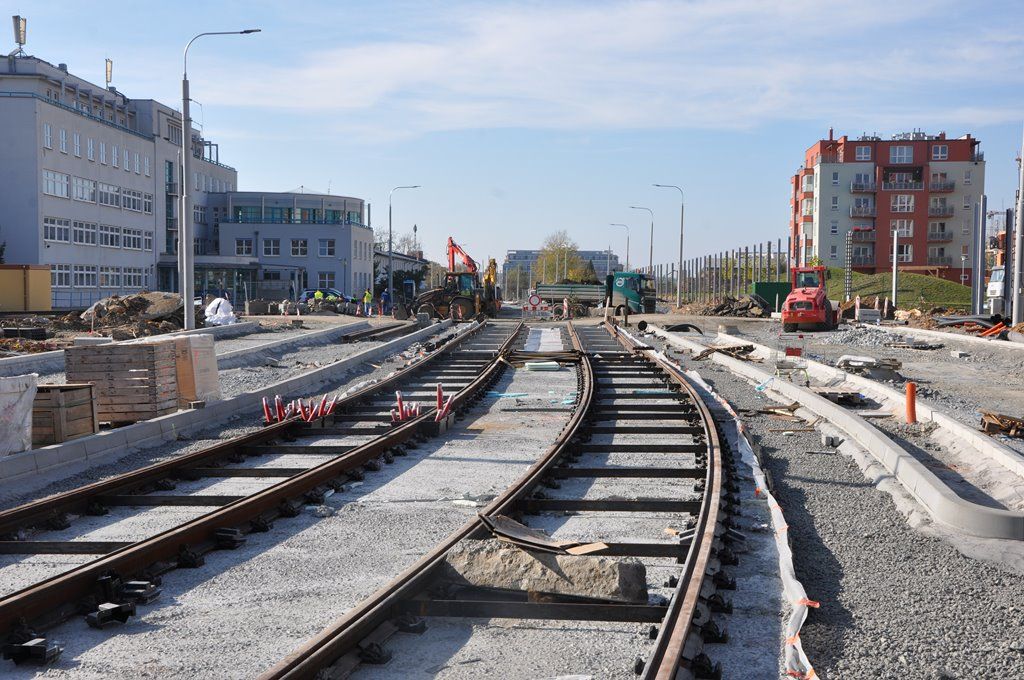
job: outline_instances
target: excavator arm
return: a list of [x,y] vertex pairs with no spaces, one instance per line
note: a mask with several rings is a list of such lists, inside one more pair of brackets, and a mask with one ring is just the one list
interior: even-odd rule
[[461,246],[454,242],[453,238],[449,236],[447,245],[448,271],[455,271],[455,257],[457,253],[469,273],[477,273],[479,267],[473,258],[466,253]]

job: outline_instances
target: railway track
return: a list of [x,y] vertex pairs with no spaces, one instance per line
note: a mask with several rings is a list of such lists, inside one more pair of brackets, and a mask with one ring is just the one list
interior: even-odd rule
[[[718,592],[735,586],[722,567],[736,562],[729,544],[743,538],[729,528],[728,514],[739,502],[725,476],[733,465],[711,412],[683,375],[656,353],[605,327],[572,327],[567,326],[579,365],[576,409],[554,444],[526,473],[470,521],[392,581],[262,675],[264,679],[346,678],[362,665],[387,663],[402,640],[387,641],[397,633],[429,633],[429,617],[487,618],[581,622],[625,622],[651,626],[647,656],[636,660],[634,671],[645,678],[716,678],[722,671],[702,649],[705,642],[724,642],[726,635],[711,614],[730,611],[729,601]],[[539,597],[486,588],[445,586],[439,582],[447,553],[463,540],[490,538],[490,526],[507,518],[550,531],[555,539],[591,541],[604,523],[623,517],[647,522],[650,530],[636,540],[602,541],[606,547],[590,554],[638,558],[652,571],[671,573],[665,585],[671,590],[666,602],[636,604],[546,595]],[[515,675],[514,669],[490,669],[492,675]],[[674,523],[683,527],[667,538],[664,529]],[[591,531],[579,528],[589,521]]]
[[[430,353],[384,380],[365,386],[340,400],[332,414],[309,423],[295,417],[197,451],[0,513],[0,555],[86,555],[88,561],[0,598],[0,638],[5,640],[3,655],[18,662],[48,663],[58,657],[62,649],[41,632],[67,619],[84,614],[90,625],[101,627],[123,621],[159,595],[162,576],[171,569],[200,567],[208,551],[238,548],[250,534],[268,531],[274,520],[296,516],[306,504],[321,504],[326,496],[388,463],[423,439],[443,431],[456,412],[479,398],[504,370],[503,356],[514,348],[523,324],[482,324],[442,337]],[[191,511],[191,516],[161,531],[129,541],[43,540],[46,531],[73,529],[72,521],[79,517],[105,515],[115,509],[129,509],[129,516],[167,507]],[[420,402],[421,414],[397,425],[391,422],[398,390],[407,402]],[[452,398],[452,414],[440,423],[435,422],[436,385]]]

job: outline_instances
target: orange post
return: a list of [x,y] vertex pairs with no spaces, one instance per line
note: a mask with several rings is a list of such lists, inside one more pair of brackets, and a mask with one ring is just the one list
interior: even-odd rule
[[916,423],[916,383],[912,382],[906,382],[906,423],[911,424]]

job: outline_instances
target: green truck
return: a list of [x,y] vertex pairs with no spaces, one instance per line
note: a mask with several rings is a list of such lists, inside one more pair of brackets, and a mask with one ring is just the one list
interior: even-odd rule
[[608,299],[618,316],[627,307],[631,313],[655,313],[656,296],[652,278],[636,272],[617,272],[606,277],[605,284],[584,284],[574,283],[552,284],[537,284],[536,293],[544,301],[553,305],[561,305],[567,298],[574,316],[586,314],[585,310],[603,306]]

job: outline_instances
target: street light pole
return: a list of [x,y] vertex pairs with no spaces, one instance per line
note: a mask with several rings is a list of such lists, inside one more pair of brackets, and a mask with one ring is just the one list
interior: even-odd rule
[[653,275],[653,250],[654,228],[654,214],[652,209],[641,206],[630,206],[631,209],[645,210],[650,213],[651,217],[650,240],[649,263],[649,273]]
[[388,234],[388,271],[386,291],[388,295],[389,301],[393,308],[395,302],[392,289],[393,283],[393,243],[392,220],[392,198],[394,191],[402,189],[411,189],[420,188],[420,185],[407,185],[395,187],[389,192]]
[[[683,259],[684,225],[685,196],[682,188],[676,185],[653,184],[653,186],[661,188],[673,188],[679,191],[681,200],[680,211],[679,251],[678,260],[678,271],[681,272]],[[680,307],[682,303],[682,279],[681,275],[677,275],[676,286],[677,299],[676,306]]]
[[189,199],[190,166],[193,153],[192,145],[189,82],[187,74],[187,59],[189,49],[195,41],[201,37],[215,35],[245,35],[261,32],[261,29],[247,29],[239,31],[215,32],[206,32],[196,35],[187,43],[183,53],[182,104],[182,168],[178,252],[178,262],[179,290],[182,296],[184,330],[195,329],[194,290],[194,262],[192,225],[192,210]]
[[629,226],[625,224],[619,223],[611,223],[610,226],[620,226],[625,228],[627,232],[626,253],[626,258],[624,271],[630,271],[629,264],[630,238]]

